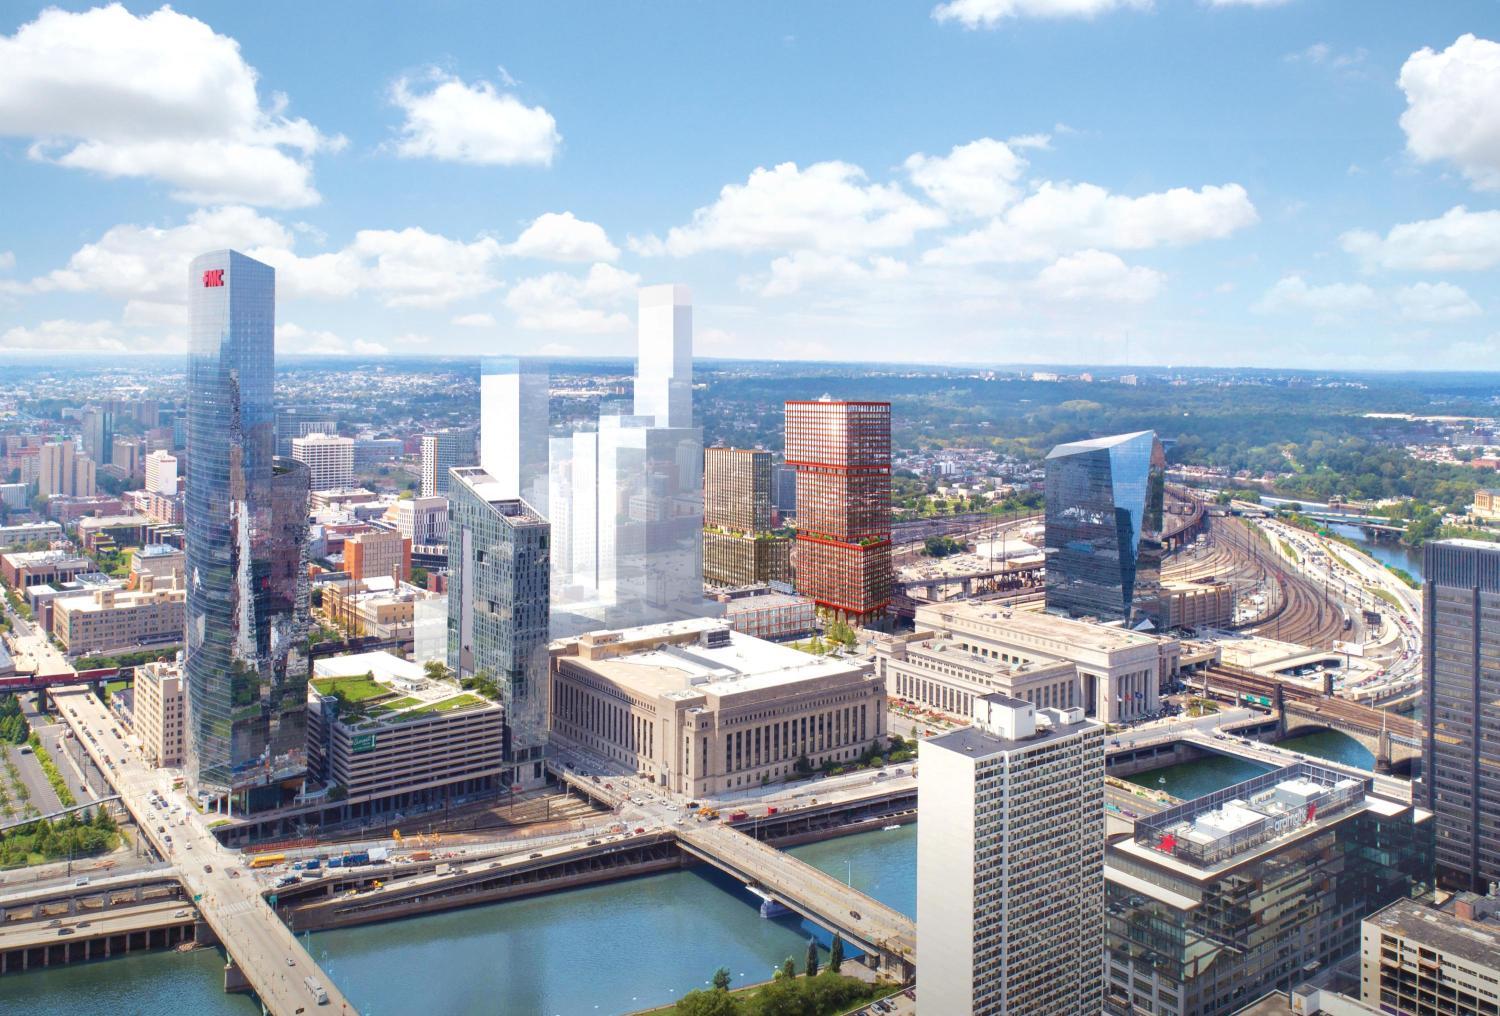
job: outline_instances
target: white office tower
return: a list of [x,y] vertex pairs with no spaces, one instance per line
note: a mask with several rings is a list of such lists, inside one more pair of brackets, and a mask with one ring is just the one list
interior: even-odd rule
[[[549,509],[554,519],[552,627],[555,638],[603,628],[623,628],[716,614],[722,608],[703,597],[701,571],[703,431],[692,425],[691,298],[685,286],[665,285],[643,289],[640,294],[634,414],[603,413],[596,427],[549,441]],[[567,534],[557,535],[565,515]]]
[[920,972],[919,1007],[921,1014],[992,1016],[1097,1014],[1102,1010],[1105,824],[1103,802],[1105,771],[1103,725],[1084,719],[1082,709],[1036,709],[1026,701],[993,693],[974,700],[974,725],[922,741],[919,752],[917,967]]
[[546,364],[529,358],[499,357],[484,359],[481,369],[480,389],[481,407],[480,466],[500,484],[506,498],[522,498],[542,513],[547,514],[548,482],[549,375]]
[[167,451],[159,449],[148,454],[145,461],[145,489],[150,492],[168,496],[176,496],[178,487],[178,460]]

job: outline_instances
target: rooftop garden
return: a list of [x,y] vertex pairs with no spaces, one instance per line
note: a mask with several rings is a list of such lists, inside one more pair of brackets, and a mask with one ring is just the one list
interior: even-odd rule
[[391,694],[390,689],[374,680],[372,672],[366,674],[312,679],[311,684],[320,695],[336,695],[346,703],[360,703]]

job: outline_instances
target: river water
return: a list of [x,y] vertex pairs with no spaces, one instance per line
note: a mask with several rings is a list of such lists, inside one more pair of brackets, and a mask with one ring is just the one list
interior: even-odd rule
[[[515,901],[312,935],[309,948],[360,1011],[368,1016],[415,1013],[563,1016],[622,1013],[668,1002],[707,982],[719,966],[728,967],[736,983],[764,980],[789,955],[801,966],[810,935],[827,945],[827,936],[796,918],[761,919],[754,898],[739,883],[701,865],[692,870],[650,876]],[[148,954],[4,977],[4,1008],[34,1016],[73,1016],[81,1012],[150,1016],[232,1014],[250,1016],[259,1010],[246,998],[222,994],[222,955],[215,949],[185,954]],[[916,827],[910,823],[899,830],[870,832],[790,849],[790,853],[909,915],[916,912]]]
[[[1211,754],[1197,760],[1138,773],[1124,779],[1141,786],[1158,789],[1181,799],[1187,800],[1202,796],[1269,771],[1267,766],[1242,758]],[[1337,731],[1323,731],[1278,741],[1280,747],[1372,771],[1374,762],[1373,754],[1353,739]]]
[[[1423,563],[1421,550],[1407,547],[1394,540],[1371,540],[1369,532],[1353,524],[1330,524],[1330,531],[1358,543],[1367,554],[1383,564],[1394,565],[1410,573],[1417,581],[1421,581]],[[1323,503],[1266,496],[1261,499],[1262,504],[1273,508],[1295,503],[1307,508],[1338,514],[1360,514],[1351,510],[1333,508]]]

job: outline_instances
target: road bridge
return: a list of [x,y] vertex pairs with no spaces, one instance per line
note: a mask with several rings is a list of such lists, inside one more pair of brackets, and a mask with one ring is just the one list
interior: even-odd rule
[[172,865],[158,865],[149,869],[118,875],[67,880],[46,885],[19,888],[0,895],[0,928],[18,921],[50,919],[68,915],[184,898],[177,871]]
[[[269,1013],[291,1016],[299,1010],[318,1006],[309,980],[326,993],[330,1011],[341,1015],[356,1011],[262,897],[254,879],[239,877],[241,859],[221,846],[199,816],[192,814],[174,821],[151,804],[152,794],[170,794],[170,776],[148,766],[111,732],[112,719],[100,700],[77,687],[54,692],[59,712],[117,792],[136,821],[141,832],[160,856],[173,859],[183,886],[191,896],[203,920],[230,957],[225,972],[227,991],[253,990]],[[102,761],[107,753],[116,761],[112,767]],[[172,843],[174,833],[182,839]]]
[[167,948],[195,939],[199,921],[192,907],[179,900],[166,900],[139,906],[107,910],[100,913],[82,913],[53,919],[8,923],[0,928],[0,974],[21,971],[119,955],[142,950]]
[[94,809],[120,800],[119,795],[109,795],[94,800],[60,809],[49,813],[28,818],[14,820],[0,824],[0,832],[32,824],[44,820],[52,820],[74,812]]
[[677,839],[683,852],[708,863],[758,889],[799,914],[844,939],[874,959],[879,969],[904,982],[915,973],[916,928],[914,920],[846,885],[826,873],[723,824],[678,828]]

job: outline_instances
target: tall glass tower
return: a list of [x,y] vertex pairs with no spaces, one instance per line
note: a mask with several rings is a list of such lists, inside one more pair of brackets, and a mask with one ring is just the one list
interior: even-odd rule
[[274,363],[275,270],[236,251],[222,250],[198,256],[189,269],[190,336],[188,366],[187,475],[185,513],[187,588],[186,656],[189,771],[195,786],[210,794],[227,796],[229,808],[251,810],[274,805],[305,771],[305,708],[307,675],[308,591],[305,554],[309,472],[304,464],[275,458]]
[[1057,445],[1046,458],[1045,499],[1046,607],[1049,611],[1110,621],[1124,621],[1129,627],[1160,624],[1160,588],[1165,460],[1163,447],[1152,430]]

